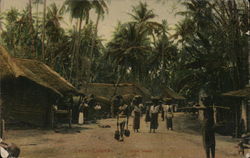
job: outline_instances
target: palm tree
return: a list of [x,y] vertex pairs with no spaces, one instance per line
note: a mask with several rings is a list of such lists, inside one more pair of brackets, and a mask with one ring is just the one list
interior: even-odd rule
[[42,4],[43,2],[43,0],[32,0],[32,3],[36,5],[36,26],[38,30],[39,16],[39,4]]
[[[149,76],[152,82],[151,82],[150,86],[152,87],[159,88],[162,86],[166,86],[171,87],[171,78],[173,77],[176,66],[176,63],[178,63],[178,51],[177,47],[174,43],[174,42],[169,39],[168,34],[168,28],[167,21],[163,19],[162,24],[162,29],[160,33],[159,31],[158,39],[156,40],[155,47],[154,47],[152,52],[148,58],[147,62],[149,66],[148,67]],[[155,86],[155,84],[157,85],[159,86]]]
[[140,27],[144,27],[148,30],[149,34],[153,37],[154,43],[154,45],[156,40],[155,38],[155,34],[153,33],[158,33],[162,28],[161,24],[157,22],[151,20],[158,16],[152,11],[154,10],[148,9],[147,3],[140,2],[137,6],[133,6],[132,13],[128,13],[132,18],[132,23],[136,23],[139,24]]
[[[72,74],[74,67],[74,60],[80,58],[80,39],[82,26],[82,22],[85,17],[86,24],[88,24],[89,20],[89,13],[92,6],[92,5],[91,1],[85,0],[78,1],[72,0],[66,0],[65,3],[66,6],[67,4],[67,11],[70,12],[71,17],[76,19],[77,21],[76,26],[78,26],[78,37],[76,41],[75,45],[73,49],[72,62],[72,68],[71,66]],[[77,69],[79,68],[79,62],[75,62],[77,63],[75,64]],[[78,79],[75,81],[78,82]]]
[[65,9],[65,7],[63,6],[60,8],[59,9],[55,3],[52,3],[47,9],[46,21],[45,25],[45,29],[48,33],[46,34],[49,36],[50,40],[54,41],[58,41],[60,37],[60,29],[62,29],[61,26],[61,22],[63,22],[63,17]]
[[120,69],[121,76],[125,76],[127,74],[132,74],[134,79],[136,79],[138,82],[142,81],[143,66],[146,59],[147,52],[151,49],[150,46],[150,41],[148,37],[148,33],[146,29],[142,28],[138,29],[137,25],[134,23],[129,23],[125,24],[118,24],[118,26],[114,35],[113,39],[108,43],[107,48],[107,57],[108,57],[116,64],[117,68],[121,68]]
[[33,21],[32,14],[32,0],[29,0],[29,5],[28,3],[29,9],[29,18],[30,32],[29,32],[31,36],[32,41],[31,50],[31,56],[36,57],[35,52],[35,42],[33,34],[34,35]]
[[[0,0],[0,15],[2,11],[2,5],[1,7],[2,1],[3,0]],[[0,29],[2,32],[2,20],[1,18],[0,25]]]
[[[70,13],[72,18],[73,18],[77,19],[78,31],[78,39],[76,42],[74,50],[75,50],[72,59],[72,65],[75,58],[80,58],[80,40],[82,26],[82,22],[85,18],[85,23],[86,25],[89,24],[89,13],[92,8],[95,8],[96,12],[98,16],[97,17],[95,28],[95,35],[92,39],[92,46],[90,51],[92,55],[91,56],[93,56],[93,50],[95,46],[95,43],[97,35],[97,29],[99,22],[100,18],[106,13],[108,8],[106,2],[105,4],[105,0],[92,1],[86,0],[79,1],[71,0],[66,0],[65,3],[68,6],[67,9]],[[79,66],[79,62],[76,62],[76,67],[78,68]],[[73,64],[72,66],[72,71],[73,69]],[[92,61],[92,57],[91,58]]]
[[95,34],[93,38],[92,39],[91,52],[90,50],[91,58],[91,63],[93,59],[92,60],[93,56],[93,51],[95,46],[95,42],[98,35],[98,25],[101,17],[102,18],[103,18],[105,13],[108,13],[108,7],[105,1],[106,0],[100,0],[98,1],[93,1],[93,4],[92,4],[96,11],[97,15],[96,24],[95,23],[94,33],[95,31],[94,35]]
[[[42,4],[43,2],[43,0],[32,0],[32,3],[36,5],[36,32],[37,36],[39,32],[39,4]],[[38,47],[36,44],[35,51],[36,51],[36,55],[38,55]],[[36,43],[39,41],[34,41]]]
[[[56,5],[55,3],[54,3],[50,5],[47,10],[46,22],[45,26],[47,41],[48,45],[55,43],[59,43],[59,42],[63,36],[63,29],[62,29],[60,24],[63,20],[63,18],[65,7],[63,6],[59,9]],[[51,51],[50,54],[48,54],[47,58],[49,58],[49,61],[53,63],[54,63],[55,59],[53,57],[54,54]]]
[[42,60],[45,60],[45,53],[46,55],[45,48],[45,29],[46,15],[46,6],[47,8],[46,0],[44,0],[43,3],[43,23],[42,38]]

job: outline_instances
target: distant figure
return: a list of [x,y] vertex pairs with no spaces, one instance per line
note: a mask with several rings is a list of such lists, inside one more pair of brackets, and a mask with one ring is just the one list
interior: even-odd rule
[[174,118],[172,106],[171,105],[167,107],[169,108],[165,109],[167,110],[166,113],[166,121],[167,129],[169,130],[173,130],[173,116]]
[[118,107],[123,105],[123,97],[120,95],[115,96],[113,97],[111,103],[112,101],[111,105],[110,114],[111,112],[111,117],[114,118],[115,118],[118,111]]
[[94,108],[95,110],[95,118],[96,120],[100,118],[100,111],[102,108],[99,102],[97,102]]
[[204,111],[204,120],[202,126],[202,130],[203,144],[206,154],[206,158],[210,158],[210,154],[211,156],[211,158],[215,158],[215,148],[216,144],[215,139],[215,132],[214,125],[213,114],[213,110],[210,108],[206,108]]
[[159,101],[159,107],[160,105],[159,111],[161,115],[162,121],[164,121],[165,117],[164,119],[165,113],[164,114],[163,103],[165,102]]
[[150,108],[150,134],[153,129],[153,133],[155,133],[155,131],[158,127],[158,115],[160,108],[159,102],[159,98],[155,97],[153,97],[152,100],[153,104]]
[[78,124],[83,124],[84,122],[84,102],[80,103],[79,107],[79,111]]
[[151,103],[148,102],[146,105],[146,111],[145,120],[146,124],[148,122],[150,122],[150,111]]
[[86,124],[89,120],[89,107],[87,97],[84,99],[83,106],[83,112],[84,122],[82,123]]
[[166,126],[167,129],[169,130],[173,130],[173,119],[174,115],[173,114],[173,110],[171,104],[172,100],[169,98],[164,98],[164,101],[162,105],[162,108],[165,114]]
[[140,126],[140,120],[142,111],[141,110],[143,105],[139,103],[141,103],[141,102],[139,98],[134,98],[132,102],[133,110],[134,117],[133,122],[133,126],[134,132],[139,132]]
[[119,127],[120,141],[124,141],[124,136],[125,126],[127,122],[128,124],[129,110],[129,106],[127,104],[123,104],[125,105],[119,106],[117,116],[117,121],[118,121],[117,123]]

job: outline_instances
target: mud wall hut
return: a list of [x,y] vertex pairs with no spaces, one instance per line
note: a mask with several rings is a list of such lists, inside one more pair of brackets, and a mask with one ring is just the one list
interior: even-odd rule
[[[229,91],[229,92],[223,94],[223,96],[233,97],[234,100],[238,99],[238,103],[241,101],[241,104],[236,104],[233,105],[234,107],[236,118],[235,122],[236,126],[240,126],[238,127],[235,128],[243,128],[244,132],[250,132],[250,99],[249,101],[250,95],[250,85],[245,86],[247,87],[237,90],[233,91]],[[239,127],[241,126],[245,126],[243,127]]]
[[49,67],[41,62],[35,60],[25,59],[12,58],[6,50],[2,47],[0,47],[0,86],[1,88],[0,95],[2,102],[2,116],[5,120],[7,124],[12,123],[18,123],[22,122],[38,126],[44,126],[49,124],[50,118],[50,114],[52,105],[56,103],[57,99],[58,99],[67,95],[70,95],[78,93],[76,89],[73,86],[57,73]]

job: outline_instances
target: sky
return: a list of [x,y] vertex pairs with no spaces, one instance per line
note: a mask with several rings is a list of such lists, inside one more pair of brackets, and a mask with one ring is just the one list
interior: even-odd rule
[[[182,18],[179,16],[175,16],[175,13],[183,9],[183,7],[178,1],[180,0],[110,0],[109,7],[109,12],[101,22],[100,22],[98,30],[98,34],[104,39],[108,40],[112,38],[112,32],[113,32],[116,25],[117,25],[118,21],[125,22],[129,21],[131,19],[129,15],[128,16],[128,12],[131,12],[132,8],[131,6],[137,5],[140,1],[145,2],[147,2],[149,9],[153,9],[154,13],[158,15],[155,19],[155,21],[160,22],[164,19],[166,19],[171,29],[172,27],[173,29],[174,25]],[[4,11],[8,10],[13,7],[21,10],[24,9],[28,2],[28,0],[2,0],[1,6],[1,10]],[[68,24],[62,24],[63,27],[70,27],[73,25],[68,15],[65,15],[65,22]],[[54,2],[60,6],[63,4],[64,0],[47,0],[48,5]],[[92,13],[91,17],[95,22],[96,18],[96,15]],[[42,10],[42,6],[40,6],[38,10]]]

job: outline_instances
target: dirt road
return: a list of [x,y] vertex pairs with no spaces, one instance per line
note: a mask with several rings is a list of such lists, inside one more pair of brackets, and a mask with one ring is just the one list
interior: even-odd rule
[[[140,134],[132,132],[132,119],[130,122],[131,137],[126,137],[124,142],[118,142],[112,137],[116,128],[116,121],[113,119],[100,120],[99,124],[104,125],[110,125],[112,128],[101,128],[96,124],[86,125],[74,127],[74,129],[69,131],[65,130],[61,130],[58,134],[54,131],[38,130],[11,130],[7,132],[7,142],[14,142],[20,146],[22,151],[21,157],[26,158],[203,158],[205,157],[202,144],[199,128],[199,123],[191,117],[182,113],[175,114],[174,123],[174,131],[167,131],[165,127],[165,122],[159,121],[160,123],[157,133],[149,133],[149,125],[144,122],[142,117]],[[230,137],[220,136],[217,135],[216,157],[221,158],[238,158],[237,151],[235,147],[236,141]]]

